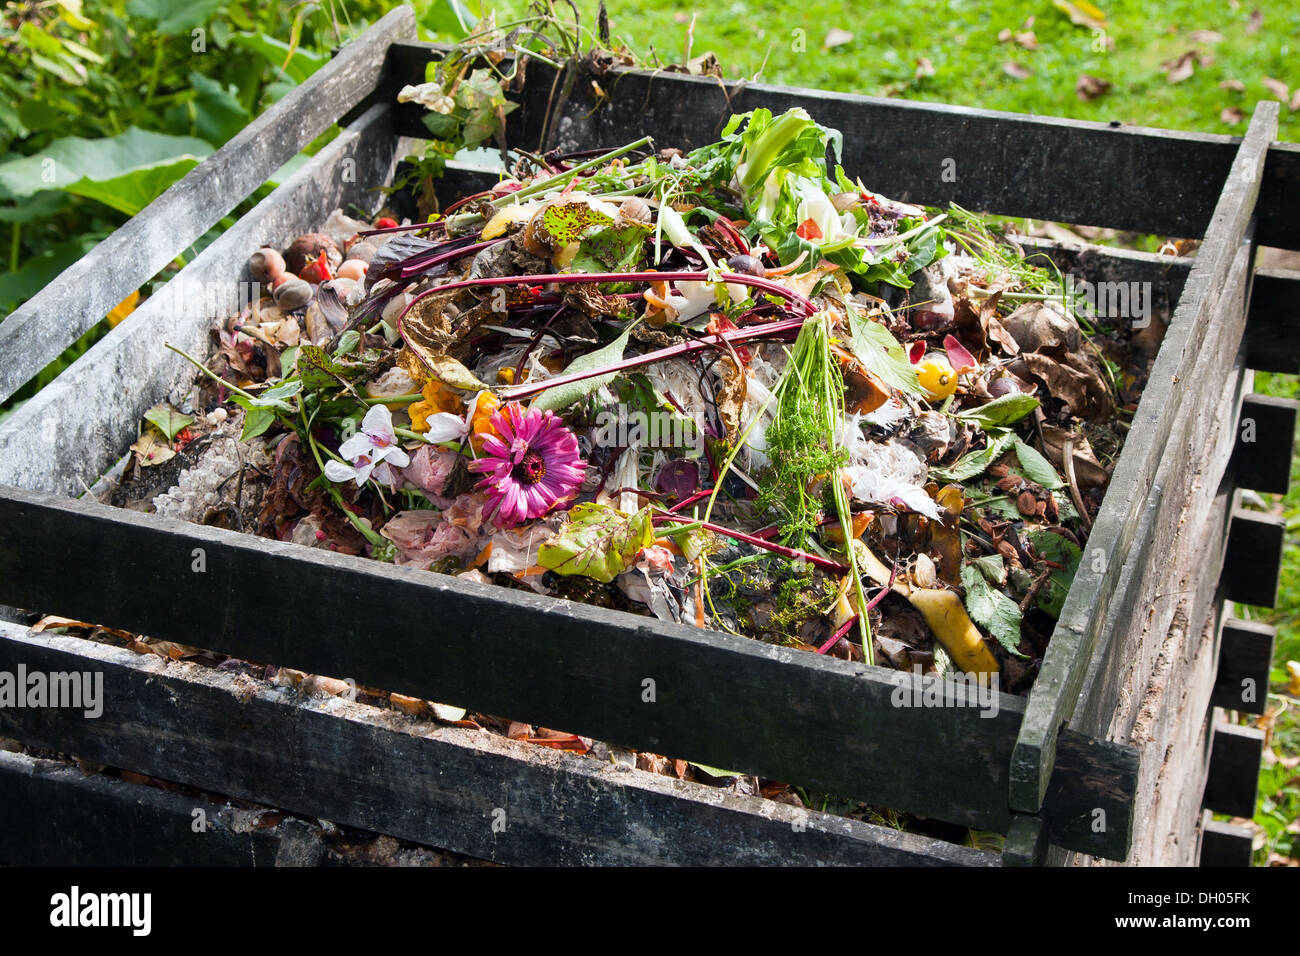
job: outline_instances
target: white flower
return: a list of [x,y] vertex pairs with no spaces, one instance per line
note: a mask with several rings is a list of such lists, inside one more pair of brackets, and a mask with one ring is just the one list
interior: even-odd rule
[[377,479],[391,482],[392,474],[389,466],[404,467],[410,463],[409,457],[397,442],[388,408],[382,404],[374,405],[363,419],[360,430],[340,445],[339,454],[350,461],[350,465],[335,461],[325,463],[324,474],[329,480],[340,483],[354,479],[360,487],[374,474]]

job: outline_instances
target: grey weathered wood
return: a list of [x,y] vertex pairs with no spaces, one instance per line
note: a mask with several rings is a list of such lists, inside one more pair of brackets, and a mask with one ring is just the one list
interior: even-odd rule
[[1259,394],[1244,397],[1237,432],[1237,444],[1232,460],[1233,482],[1239,487],[1264,493],[1285,494],[1289,488],[1297,415],[1300,403],[1294,400]]
[[[265,244],[284,247],[297,235],[318,228],[332,210],[352,203],[374,210],[383,198],[371,186],[389,180],[397,159],[398,142],[391,130],[391,106],[377,105],[367,112],[203,252],[133,314],[0,425],[0,481],[78,496],[121,454],[135,436],[142,413],[177,388],[187,391],[195,376],[193,366],[163,346],[167,341],[195,355],[207,355],[213,322],[235,310],[225,303],[251,287],[240,285],[250,253]],[[352,161],[354,176],[342,176],[343,162]]]
[[[1141,518],[1140,513],[1187,394],[1211,385],[1195,380],[1193,374],[1200,349],[1248,233],[1269,143],[1276,134],[1277,104],[1260,104],[1239,150],[1136,413],[1126,444],[1110,481],[1105,502],[1090,535],[1085,556],[1065,604],[1030,697],[1012,761],[1010,803],[1013,810],[1035,813],[1042,805],[1054,760],[1058,731],[1073,710],[1106,617],[1124,561]],[[1102,569],[1085,557],[1099,551],[1107,558]]]
[[1250,313],[1245,337],[1248,367],[1261,371],[1288,374],[1300,373],[1300,270],[1260,269],[1255,273],[1250,304]]
[[397,7],[343,50],[340,54],[279,101],[139,213],[65,271],[57,279],[0,323],[0,402],[12,394],[133,291],[144,284],[262,184],[301,149],[336,122],[343,112],[369,95],[381,76],[386,48],[395,40],[415,36],[415,18],[407,7]]
[[1224,622],[1220,644],[1217,674],[1210,703],[1221,708],[1256,714],[1265,714],[1276,628],[1260,622],[1231,618]]
[[1228,599],[1240,603],[1270,608],[1275,606],[1281,570],[1282,554],[1286,530],[1286,520],[1281,516],[1237,509],[1232,516],[1222,579]]
[[33,745],[72,750],[89,759],[155,776],[179,778],[193,786],[498,862],[519,864],[834,865],[997,865],[996,855],[912,834],[720,790],[461,728],[449,727],[337,698],[315,699],[259,680],[76,639],[0,625],[0,669],[88,670],[103,672],[105,708],[93,721],[70,709],[0,709],[0,732]]
[[1248,826],[1212,820],[1207,820],[1202,831],[1199,865],[1206,868],[1251,867],[1253,858],[1253,830]]
[[[554,70],[536,60],[528,65],[528,84],[507,124],[510,142],[533,149],[544,127],[550,131],[545,146],[578,149],[618,145],[651,133],[660,146],[697,147],[715,141],[730,115],[763,106],[777,112],[803,106],[820,122],[844,133],[844,167],[871,188],[896,198],[941,205],[953,200],[963,206],[1007,215],[1197,238],[1209,225],[1218,193],[1235,158],[1238,138],[1088,122],[757,83],[723,83],[713,78],[618,68],[598,81],[610,100],[597,104],[589,82],[580,76],[561,112],[547,120]],[[1269,149],[1260,210],[1260,243],[1286,248],[1300,248],[1300,147],[1279,143]],[[396,83],[421,83],[427,62],[441,56],[443,49],[431,44],[395,42],[389,56]],[[428,136],[419,107],[404,107],[399,115],[399,127],[405,135]],[[956,160],[955,181],[944,181],[949,160]]]
[[1265,736],[1263,730],[1223,723],[1215,724],[1211,748],[1211,759],[1202,803],[1205,808],[1215,812],[1248,819],[1254,816],[1257,801],[1259,768]]
[[[18,489],[0,489],[0,599],[255,660],[356,680],[360,683],[762,776],[989,831],[1007,827],[1007,766],[1024,702],[1000,693],[996,716],[971,706],[901,707],[894,702],[916,682],[915,675],[849,663],[714,632],[277,541]],[[1130,814],[1134,769],[1121,745],[1098,744],[1067,731],[1061,747],[1081,755],[1064,765],[1043,815],[1054,843],[1121,858],[1128,851],[1121,828],[1095,835],[1078,808],[1103,806],[1115,821]],[[231,595],[272,595],[248,615],[249,603]],[[206,571],[193,573],[195,549],[202,549]],[[654,702],[643,700],[647,680],[653,680]]]

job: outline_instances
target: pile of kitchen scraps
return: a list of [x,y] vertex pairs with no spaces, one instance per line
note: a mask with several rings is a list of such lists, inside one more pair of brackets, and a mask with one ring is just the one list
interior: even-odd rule
[[999,676],[1002,690],[1025,692],[1031,684],[1079,561],[1153,350],[1085,315],[1065,278],[962,209],[928,210],[877,196],[839,167],[840,136],[797,108],[777,117],[762,109],[732,118],[719,142],[687,153],[640,143],[584,155],[520,154],[509,178],[421,223],[360,222],[340,213],[284,250],[260,249],[250,259],[251,274],[273,292],[222,322],[193,391],[150,410],[114,502],[414,568],[462,576],[893,668]]

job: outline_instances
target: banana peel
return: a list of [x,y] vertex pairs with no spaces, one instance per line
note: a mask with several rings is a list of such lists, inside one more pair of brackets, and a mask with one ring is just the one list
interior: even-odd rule
[[[907,599],[923,616],[928,626],[955,664],[964,672],[990,677],[999,673],[998,661],[967,614],[960,598],[955,592],[943,589],[913,587],[900,578],[896,578],[891,589]],[[864,545],[860,552],[860,562],[870,579],[883,587],[889,584],[891,570]]]

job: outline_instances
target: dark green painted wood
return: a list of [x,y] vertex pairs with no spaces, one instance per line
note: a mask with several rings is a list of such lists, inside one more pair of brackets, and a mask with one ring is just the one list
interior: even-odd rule
[[1232,461],[1233,479],[1235,486],[1259,492],[1285,495],[1290,486],[1290,472],[1295,439],[1296,422],[1300,401],[1259,394],[1245,395],[1238,422],[1237,442]]
[[1224,622],[1221,635],[1217,674],[1211,700],[1212,705],[1253,714],[1265,714],[1276,628],[1259,622],[1230,618]]
[[1222,579],[1228,601],[1270,608],[1275,606],[1279,583],[1286,524],[1284,517],[1239,509],[1232,515]]
[[1259,768],[1264,742],[1264,732],[1253,728],[1220,723],[1215,725],[1211,747],[1211,754],[1202,805],[1213,812],[1250,819],[1254,816],[1257,801]]
[[1202,834],[1199,865],[1208,868],[1240,868],[1252,866],[1254,833],[1251,827],[1210,820],[1204,827]]
[[1293,375],[1300,372],[1300,270],[1260,269],[1254,274],[1249,317],[1245,338],[1248,366],[1256,370]]

